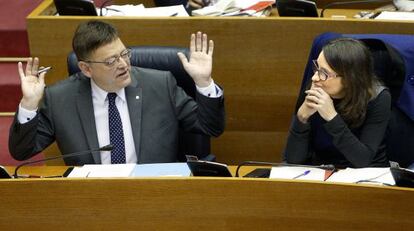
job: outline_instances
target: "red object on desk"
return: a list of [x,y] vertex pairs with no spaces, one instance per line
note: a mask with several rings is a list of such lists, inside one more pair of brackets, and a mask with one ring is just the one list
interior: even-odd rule
[[241,10],[241,12],[250,10],[254,10],[256,12],[262,11],[263,10],[275,3],[275,1],[261,1],[251,6]]
[[325,181],[336,171],[334,170],[325,170],[324,182]]

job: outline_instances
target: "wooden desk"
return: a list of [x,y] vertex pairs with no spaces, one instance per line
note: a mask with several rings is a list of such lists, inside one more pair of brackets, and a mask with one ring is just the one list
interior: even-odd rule
[[[260,179],[226,178],[194,178],[136,178],[114,179],[22,179],[0,180],[0,204],[3,211],[0,221],[1,230],[123,230],[294,230],[395,230],[397,226],[402,230],[414,230],[414,208],[414,190],[403,188],[295,181]],[[29,173],[33,171],[40,174],[42,170],[51,174],[61,173],[65,169],[53,167],[34,167],[22,169]]]
[[[285,145],[287,134],[311,44],[314,38],[321,33],[329,31],[343,33],[391,33],[414,34],[414,24],[410,22],[348,19],[312,18],[282,18],[278,17],[258,18],[236,17],[194,17],[190,18],[176,17],[162,18],[140,17],[112,17],[101,19],[113,24],[119,29],[120,35],[126,45],[165,45],[188,46],[189,34],[200,30],[208,33],[215,42],[213,78],[224,88],[227,124],[225,133],[217,139],[213,139],[212,151],[222,163],[237,164],[245,160],[279,161]],[[56,17],[47,15],[53,11],[52,0],[45,0],[43,4],[33,11],[27,19],[31,54],[40,57],[42,65],[50,65],[54,68],[46,77],[49,85],[66,77],[66,56],[71,50],[71,40],[75,29],[79,23],[97,17]],[[359,10],[328,10],[326,16],[334,14],[352,15]]]

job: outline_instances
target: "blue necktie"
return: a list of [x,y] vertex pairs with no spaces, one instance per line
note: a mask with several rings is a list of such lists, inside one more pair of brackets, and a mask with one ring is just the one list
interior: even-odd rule
[[115,100],[117,96],[116,93],[108,93],[107,97],[109,102],[108,112],[109,130],[110,138],[110,142],[114,147],[111,153],[111,164],[122,164],[126,163],[125,148],[124,136],[123,131],[122,123],[119,112],[115,104]]

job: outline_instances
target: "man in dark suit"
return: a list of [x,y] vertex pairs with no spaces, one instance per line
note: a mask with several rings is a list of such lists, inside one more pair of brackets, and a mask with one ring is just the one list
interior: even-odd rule
[[207,39],[207,35],[200,32],[191,35],[189,60],[181,52],[178,55],[185,69],[197,85],[196,101],[187,95],[176,83],[175,79],[170,72],[134,67],[130,65],[130,51],[124,45],[118,35],[117,31],[112,25],[99,21],[90,21],[78,26],[72,42],[73,49],[79,61],[78,65],[82,72],[71,76],[67,79],[45,88],[45,73],[38,74],[39,60],[30,58],[24,72],[22,63],[18,64],[23,96],[10,131],[9,149],[13,157],[18,160],[25,160],[40,152],[56,140],[62,153],[69,153],[99,148],[110,143],[114,145],[114,149],[65,159],[67,165],[130,163],[156,163],[177,161],[178,128],[214,136],[220,135],[224,129],[224,110],[222,89],[217,86],[211,77],[212,67],[213,41]]

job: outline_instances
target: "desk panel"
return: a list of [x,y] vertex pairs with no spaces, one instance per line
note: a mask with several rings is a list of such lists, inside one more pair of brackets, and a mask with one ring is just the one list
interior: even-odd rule
[[[180,230],[311,230],[394,230],[396,226],[408,231],[414,229],[414,208],[414,190],[405,188],[338,184],[319,182],[234,178],[216,178],[188,177],[181,178],[67,179],[24,179],[0,180],[0,203],[4,212],[0,218],[0,229],[7,230],[29,229],[34,230],[71,230],[75,229],[106,230]],[[47,167],[25,168],[26,173],[30,171],[56,173],[63,170]]]

